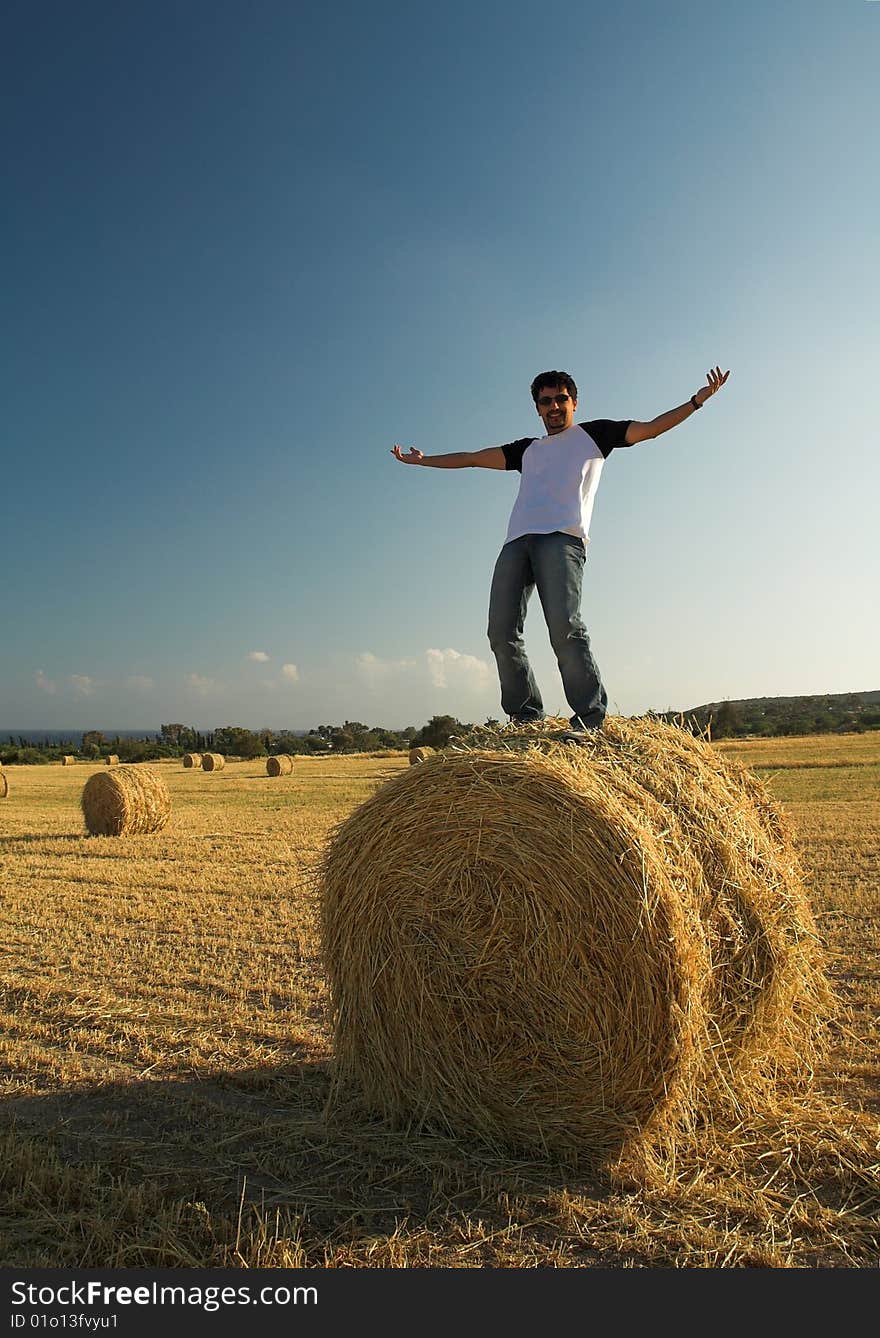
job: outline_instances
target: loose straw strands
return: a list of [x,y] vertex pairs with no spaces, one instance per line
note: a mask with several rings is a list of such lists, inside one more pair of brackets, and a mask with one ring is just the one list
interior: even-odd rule
[[335,1092],[352,1087],[369,1108],[402,1123],[425,1121],[510,1146],[610,1155],[641,1136],[673,1137],[725,1103],[738,1109],[796,1059],[809,1068],[828,995],[813,921],[791,850],[779,846],[743,785],[703,743],[684,731],[651,720],[606,722],[606,733],[573,749],[546,737],[523,752],[482,749],[447,751],[394,778],[334,831],[321,866],[321,923],[336,1046]]
[[162,778],[154,771],[140,765],[127,765],[91,775],[84,788],[80,800],[87,830],[92,835],[128,835],[158,832],[166,826],[171,812],[171,802],[169,792]]

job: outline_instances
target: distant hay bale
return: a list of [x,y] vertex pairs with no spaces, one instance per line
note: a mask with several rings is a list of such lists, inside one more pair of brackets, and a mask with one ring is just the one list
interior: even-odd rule
[[201,768],[202,764],[202,754],[198,753],[187,752],[183,756],[182,762],[184,768],[192,768],[194,767]]
[[119,763],[119,756],[115,754],[110,754],[106,756],[106,765],[115,765]]
[[293,756],[286,754],[271,755],[267,758],[266,767],[267,774],[271,776],[288,775],[293,771]]
[[681,729],[650,719],[606,721],[605,731],[581,747],[538,741],[523,752],[486,748],[444,752],[420,772],[400,772],[334,830],[320,869],[322,948],[329,981],[336,1061],[334,1093],[351,1089],[368,1108],[397,1123],[424,1123],[531,1151],[608,1156],[648,1138],[673,1140],[711,1113],[734,1115],[771,1094],[780,1075],[810,1071],[830,997],[816,928],[783,817],[757,779],[729,766],[709,745]]
[[424,761],[429,757],[435,755],[436,751],[434,748],[427,746],[418,746],[409,750],[409,761],[410,765]]
[[2,770],[2,766],[0,766],[0,798],[4,798],[8,796],[9,792],[9,784],[7,774]]
[[87,782],[81,795],[81,805],[88,832],[93,835],[127,835],[159,832],[167,825],[171,811],[171,800],[166,784],[157,772],[141,765],[123,765],[110,772],[95,772]]
[[201,755],[201,761],[202,769],[206,771],[215,771],[223,769],[225,765],[225,757],[218,753],[208,752]]
[[60,763],[64,766],[69,766],[75,764],[75,757],[72,755],[63,755]]

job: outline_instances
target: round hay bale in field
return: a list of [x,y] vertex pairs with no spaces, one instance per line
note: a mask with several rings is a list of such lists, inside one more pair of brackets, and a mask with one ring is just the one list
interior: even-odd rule
[[225,757],[218,753],[208,752],[201,755],[201,761],[202,769],[206,771],[217,771],[222,769],[225,765]]
[[93,835],[127,835],[158,832],[166,826],[171,812],[171,800],[166,784],[157,772],[141,765],[123,765],[110,772],[96,772],[87,781],[81,796],[81,805],[88,832]]
[[119,762],[119,756],[115,754],[111,754],[106,756],[106,765],[117,765]]
[[436,750],[428,746],[419,746],[409,750],[409,761],[410,765],[427,760],[427,758],[436,755]]
[[7,775],[0,766],[0,799],[7,797],[9,793],[9,783]]
[[293,770],[293,757],[287,754],[271,755],[267,758],[266,767],[266,772],[270,776],[290,775]]
[[182,764],[184,768],[192,768],[194,767],[201,768],[202,764],[202,754],[188,752],[183,755]]
[[75,757],[72,755],[63,755],[61,761],[61,765],[65,766],[69,766],[75,764]]
[[522,752],[467,748],[438,755],[420,774],[408,769],[390,781],[334,830],[321,860],[321,940],[329,980],[336,1060],[334,1091],[352,1090],[367,1107],[399,1123],[423,1122],[521,1149],[607,1156],[647,1137],[673,1139],[713,1111],[736,1112],[767,1094],[781,1071],[811,1064],[829,998],[821,949],[793,850],[766,815],[776,809],[768,794],[764,815],[756,810],[752,777],[746,782],[705,743],[679,728],[651,719],[606,721],[605,731],[574,748],[547,739]]

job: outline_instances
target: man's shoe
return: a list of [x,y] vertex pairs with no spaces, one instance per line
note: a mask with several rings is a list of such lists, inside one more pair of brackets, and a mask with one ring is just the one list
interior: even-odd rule
[[602,724],[588,727],[579,722],[572,722],[571,728],[560,736],[562,742],[580,744],[588,743],[602,733]]

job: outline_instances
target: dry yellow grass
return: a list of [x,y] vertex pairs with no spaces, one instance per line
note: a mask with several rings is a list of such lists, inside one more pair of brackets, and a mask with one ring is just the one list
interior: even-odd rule
[[318,948],[316,868],[330,831],[389,778],[407,770],[408,757],[298,759],[296,794],[268,782],[262,761],[236,764],[215,788],[177,762],[155,763],[173,798],[169,824],[153,837],[83,838],[78,795],[92,768],[13,767],[0,838],[4,950],[0,966],[0,1189],[5,1201],[0,1266],[7,1267],[592,1267],[876,1267],[880,1261],[877,1151],[880,1067],[876,1046],[880,735],[853,766],[786,767],[783,747],[765,775],[792,823],[837,993],[831,1051],[818,1073],[821,1103],[793,1091],[771,1119],[757,1117],[733,1131],[711,1127],[649,1177],[637,1166],[577,1175],[549,1158],[489,1156],[479,1145],[427,1133],[403,1135],[344,1106],[325,1116],[333,1065],[327,986]]

